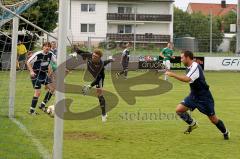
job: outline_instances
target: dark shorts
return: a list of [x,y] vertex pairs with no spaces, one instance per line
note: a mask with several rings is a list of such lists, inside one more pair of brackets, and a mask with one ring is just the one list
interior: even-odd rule
[[122,66],[123,70],[128,69],[129,62],[122,62]]
[[103,88],[104,82],[104,78],[100,78],[102,79],[96,84],[96,88]]
[[26,59],[26,54],[23,54],[18,56],[18,61],[20,62],[21,61],[25,61]]
[[212,92],[208,92],[204,95],[206,96],[198,96],[190,95],[184,99],[181,103],[182,104],[187,107],[192,111],[197,108],[200,112],[208,116],[212,116],[215,115],[214,105],[214,101],[212,96],[211,93]]
[[47,75],[48,74],[44,75],[38,75],[37,73],[36,77],[32,78],[31,77],[32,84],[34,89],[41,89],[41,85],[47,85],[53,82],[51,80]]

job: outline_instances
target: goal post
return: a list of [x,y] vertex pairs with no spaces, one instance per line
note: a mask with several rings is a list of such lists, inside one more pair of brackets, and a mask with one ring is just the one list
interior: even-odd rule
[[19,19],[18,17],[14,17],[13,19],[12,40],[12,45],[11,62],[10,76],[9,91],[9,118],[13,118],[14,116],[14,106],[15,102],[16,84],[16,69],[17,53],[17,49],[18,33]]
[[[68,21],[69,4],[69,0],[59,0],[58,17],[58,35],[56,36],[50,33],[37,25],[33,22],[29,20],[9,9],[0,2],[0,8],[2,12],[6,12],[9,14],[13,15],[13,18],[3,25],[1,27],[0,33],[10,39],[12,40],[10,44],[11,48],[8,54],[10,56],[9,61],[10,67],[6,67],[6,70],[9,70],[9,75],[8,98],[8,118],[15,118],[16,114],[15,110],[19,104],[16,99],[16,95],[18,97],[16,84],[17,82],[17,74],[21,74],[16,71],[17,63],[17,51],[18,39],[20,28],[21,23],[28,24],[26,25],[33,30],[26,30],[29,28],[23,28],[27,31],[33,31],[30,33],[36,33],[40,32],[39,35],[41,36],[46,35],[50,37],[58,43],[58,53],[57,64],[58,66],[63,65],[66,60],[67,48],[67,40],[71,46],[71,41],[67,38],[68,25],[69,24],[65,22]],[[63,127],[64,119],[59,116],[55,115],[54,124],[54,139],[52,147],[53,152],[52,154],[52,158],[57,159],[62,159],[63,149]],[[57,90],[64,90],[60,88],[64,86],[65,71],[65,67],[62,69],[58,69],[57,72],[57,86]],[[56,91],[56,97],[55,106],[60,101],[64,99],[64,92]],[[59,105],[62,109],[61,113],[64,113],[65,104]],[[38,43],[39,39],[35,41],[31,39],[30,42],[34,41],[34,43]],[[9,32],[5,34],[4,26]],[[4,45],[7,45],[6,41]],[[2,55],[0,53],[0,58]],[[4,49],[2,52],[4,53]]]
[[[57,60],[57,65],[59,69],[57,69],[57,79],[56,101],[55,106],[57,105],[60,109],[60,114],[64,114],[65,102],[61,102],[61,104],[57,104],[62,100],[66,97],[65,96],[64,92],[57,91],[60,90],[64,90],[64,86],[65,70],[66,67],[64,63],[66,60],[67,45],[67,41],[68,23],[68,14],[69,4],[68,0],[60,0],[59,3],[59,20],[58,41],[58,52],[59,52]],[[53,159],[61,159],[63,158],[62,153],[63,155],[63,135],[64,119],[62,119],[63,115],[57,116],[59,115],[55,115],[54,128],[54,136],[53,155]],[[63,65],[63,68],[58,66]]]

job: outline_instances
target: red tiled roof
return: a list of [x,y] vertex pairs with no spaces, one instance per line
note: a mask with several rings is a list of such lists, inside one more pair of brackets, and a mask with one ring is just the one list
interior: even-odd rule
[[222,8],[221,5],[221,4],[202,3],[189,3],[187,11],[189,12],[191,10],[193,12],[200,12],[205,15],[209,15],[212,10],[213,17],[214,16],[221,16],[225,15],[231,11],[233,11],[231,10],[237,11],[237,5],[235,4],[226,4],[226,8]]

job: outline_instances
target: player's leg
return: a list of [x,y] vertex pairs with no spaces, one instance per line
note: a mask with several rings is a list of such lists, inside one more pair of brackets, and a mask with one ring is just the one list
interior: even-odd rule
[[193,119],[187,111],[190,109],[182,104],[178,104],[176,108],[176,112],[179,117],[189,125],[194,125],[195,123],[194,119]]
[[116,74],[116,78],[119,78],[119,76],[124,75],[124,78],[127,79],[128,70],[128,66],[125,65],[127,64],[122,64],[122,71],[117,73]]
[[[170,60],[166,60],[168,61],[163,61],[164,66],[165,64],[166,70],[170,70],[170,66],[171,66]],[[168,80],[168,76],[164,74],[164,80]]]
[[102,111],[102,115],[105,116],[106,114],[106,103],[105,99],[103,95],[103,89],[101,88],[97,88],[97,94],[99,101],[100,106]]
[[194,99],[190,96],[189,96],[185,98],[184,101],[179,104],[178,105],[176,109],[176,112],[179,117],[188,124],[188,128],[186,129],[184,133],[186,134],[190,134],[193,130],[197,128],[198,126],[197,122],[193,119],[187,111],[189,110],[193,110],[195,109],[194,104],[195,106]]
[[230,137],[230,133],[226,128],[222,120],[221,120],[215,115],[211,116],[208,116],[209,120],[215,125],[216,125],[216,127],[220,130],[223,135],[225,140],[228,140]]
[[106,103],[105,99],[103,95],[103,83],[104,79],[102,79],[96,87],[98,88],[96,88],[98,99],[99,99],[99,103],[101,108],[102,114],[102,121],[105,122],[106,122],[107,118],[106,107]]
[[124,78],[127,79],[128,73],[128,64],[127,62],[124,68]]
[[116,73],[116,78],[120,78],[118,77],[122,75],[123,73],[124,75],[124,66],[122,62],[122,71]]
[[35,78],[30,79],[32,80],[32,84],[34,89],[34,96],[33,96],[29,112],[29,114],[33,115],[37,115],[38,114],[35,110],[36,106],[38,102],[39,96],[40,98],[41,90],[41,84],[39,80],[40,79],[38,79],[34,77]]
[[39,96],[40,98],[41,90],[42,89],[35,89],[34,91],[34,95],[32,99],[31,108],[30,106],[29,114],[35,115],[39,114],[35,111],[36,106],[38,102]]
[[55,90],[53,85],[52,85],[51,81],[47,76],[46,79],[44,83],[46,86],[48,90],[45,96],[43,101],[42,102],[39,107],[39,109],[43,110],[45,113],[46,109],[46,105],[51,98]]
[[[163,65],[167,68],[165,69],[168,70],[166,65],[166,61],[163,61]],[[168,79],[167,78],[167,75],[164,74],[164,80]]]
[[[199,111],[208,116],[209,120],[221,131],[223,135],[225,140],[229,139],[230,134],[228,130],[226,128],[222,120],[219,119],[215,114],[214,105],[214,101],[211,94],[209,94],[210,95],[206,97],[201,99],[200,100],[197,107]],[[209,93],[205,93],[207,94]]]

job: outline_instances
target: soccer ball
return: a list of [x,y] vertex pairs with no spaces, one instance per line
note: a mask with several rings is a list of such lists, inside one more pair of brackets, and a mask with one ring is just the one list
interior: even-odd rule
[[51,116],[53,117],[55,113],[55,106],[53,105],[49,106],[47,109],[47,113]]

